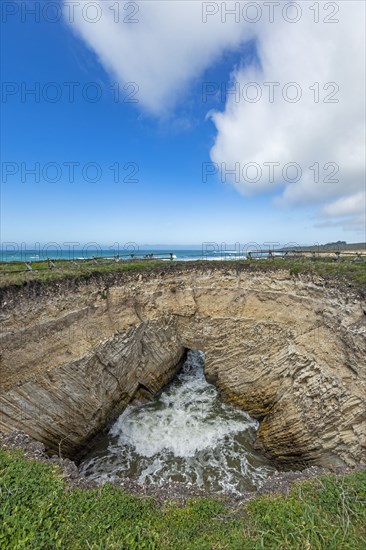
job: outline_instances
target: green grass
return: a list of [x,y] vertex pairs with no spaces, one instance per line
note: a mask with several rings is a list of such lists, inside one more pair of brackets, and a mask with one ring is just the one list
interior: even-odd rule
[[235,509],[218,500],[210,499],[189,500],[183,507],[171,501],[160,507],[152,498],[132,496],[109,484],[93,490],[67,490],[57,467],[23,458],[20,452],[6,452],[0,449],[0,548],[13,549],[120,549],[190,549],[201,550],[224,549],[322,549],[326,550],[366,548],[366,471],[361,471],[340,477],[326,476],[312,482],[297,483],[289,496],[259,497]]
[[344,260],[335,261],[332,259],[322,259],[300,258],[298,259],[280,259],[268,260],[268,263],[272,265],[274,269],[281,269],[285,268],[289,270],[291,274],[295,275],[303,273],[318,275],[326,279],[340,280],[345,282],[348,281],[361,286],[366,286],[366,261],[357,263],[354,263],[349,260]]
[[[0,288],[13,285],[22,287],[26,282],[37,281],[44,283],[60,282],[67,279],[76,280],[86,280],[95,275],[112,274],[117,272],[138,271],[147,271],[159,268],[167,271],[176,270],[188,270],[198,266],[204,269],[217,269],[234,267],[240,269],[250,269],[262,271],[273,271],[287,269],[292,275],[307,274],[318,275],[325,278],[347,282],[360,286],[366,286],[366,262],[353,263],[350,259],[343,259],[336,261],[331,258],[290,258],[283,259],[278,258],[258,261],[236,261],[214,262],[207,261],[191,262],[174,262],[158,260],[142,260],[124,261],[120,263],[94,263],[90,261],[80,262],[77,267],[68,261],[57,261],[57,269],[44,269],[48,266],[46,262],[31,264],[35,271],[18,273],[16,270],[24,268],[24,264],[7,264],[0,261]],[[14,270],[14,273],[9,273],[9,270]]]
[[88,261],[81,262],[76,266],[69,261],[58,261],[55,269],[48,269],[48,262],[39,262],[30,264],[34,271],[28,271],[18,272],[19,269],[24,269],[24,263],[20,264],[0,262],[0,287],[4,287],[12,285],[21,286],[30,281],[38,281],[46,283],[58,282],[67,279],[86,279],[94,275],[110,273],[121,271],[122,272],[138,270],[148,270],[160,266],[164,266],[166,262],[159,260],[136,260],[132,261],[124,261],[120,263],[95,263]]

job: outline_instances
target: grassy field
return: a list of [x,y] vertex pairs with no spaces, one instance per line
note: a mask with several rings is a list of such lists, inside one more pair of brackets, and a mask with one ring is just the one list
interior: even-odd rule
[[39,281],[47,283],[69,279],[78,279],[87,278],[96,274],[110,273],[120,271],[148,270],[160,266],[164,266],[167,262],[160,260],[143,260],[125,261],[118,263],[110,263],[86,261],[80,262],[76,265],[73,262],[65,260],[66,261],[57,261],[55,269],[49,269],[47,261],[43,262],[29,263],[33,271],[24,271],[24,263],[10,263],[0,262],[0,287],[11,285],[21,286],[30,281]]
[[169,549],[173,550],[264,549],[297,549],[352,550],[366,548],[366,470],[338,477],[325,476],[311,482],[302,482],[295,485],[288,497],[282,495],[258,497],[234,509],[221,500],[210,498],[189,500],[182,507],[172,501],[159,506],[151,497],[132,496],[109,484],[93,490],[66,489],[58,467],[23,458],[21,451],[0,451],[0,549],[81,549],[110,550]]
[[284,260],[280,259],[271,260],[267,261],[272,264],[275,269],[286,267],[290,272],[292,274],[310,273],[324,277],[343,281],[349,281],[361,286],[366,286],[366,262],[355,263],[345,260],[335,261],[332,259],[320,259],[300,258],[298,259],[288,259]]
[[125,261],[118,263],[111,263],[84,261],[76,265],[69,261],[58,261],[55,269],[48,269],[47,261],[30,264],[34,271],[18,271],[24,268],[24,264],[9,264],[0,262],[0,287],[5,287],[11,285],[21,286],[30,281],[38,281],[46,283],[58,282],[67,279],[82,279],[86,280],[94,275],[100,275],[110,273],[132,271],[145,271],[157,269],[173,270],[190,269],[198,266],[211,269],[235,267],[244,269],[249,268],[255,270],[271,271],[281,269],[288,269],[292,275],[297,275],[303,273],[312,273],[328,278],[352,282],[360,286],[366,286],[366,262],[354,262],[343,259],[336,261],[331,258],[277,258],[257,261],[232,261],[216,262],[204,261],[188,262],[153,260],[143,260]]

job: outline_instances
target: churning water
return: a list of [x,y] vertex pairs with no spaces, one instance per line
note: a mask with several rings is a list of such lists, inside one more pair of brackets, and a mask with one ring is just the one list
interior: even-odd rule
[[204,354],[199,351],[189,351],[181,372],[155,400],[146,404],[133,404],[127,407],[106,435],[89,454],[80,467],[82,473],[92,479],[100,481],[115,480],[122,477],[146,484],[162,484],[173,481],[177,481],[198,486],[212,492],[228,491],[238,493],[257,489],[274,469],[264,458],[253,449],[253,443],[258,423],[238,408],[222,402],[215,387],[206,381],[204,375]]

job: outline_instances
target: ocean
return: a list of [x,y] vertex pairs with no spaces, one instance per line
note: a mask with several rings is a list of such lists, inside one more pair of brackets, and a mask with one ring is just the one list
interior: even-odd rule
[[34,262],[46,260],[49,258],[53,260],[71,260],[78,261],[95,258],[113,258],[118,255],[123,259],[128,259],[132,256],[139,258],[153,254],[154,257],[169,260],[172,253],[172,259],[176,261],[214,260],[241,259],[247,259],[243,249],[238,248],[225,249],[221,247],[213,245],[197,249],[183,249],[174,247],[174,245],[170,248],[140,248],[136,245],[132,245],[127,248],[112,248],[104,249],[91,245],[82,249],[63,249],[56,246],[39,247],[35,248],[17,247],[13,246],[3,246],[1,250],[0,261],[5,262]]

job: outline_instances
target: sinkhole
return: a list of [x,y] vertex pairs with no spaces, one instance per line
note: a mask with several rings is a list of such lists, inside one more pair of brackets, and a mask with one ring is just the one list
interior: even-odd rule
[[206,381],[204,374],[204,354],[197,350],[190,350],[180,371],[171,383],[152,401],[146,403],[134,402],[128,406],[108,431],[101,436],[81,462],[79,471],[87,477],[96,481],[119,481],[122,477],[144,485],[162,485],[172,482],[180,482],[198,487],[209,492],[227,492],[239,494],[249,491],[256,491],[275,470],[269,461],[253,448],[258,422],[238,408],[221,400],[217,389]]

